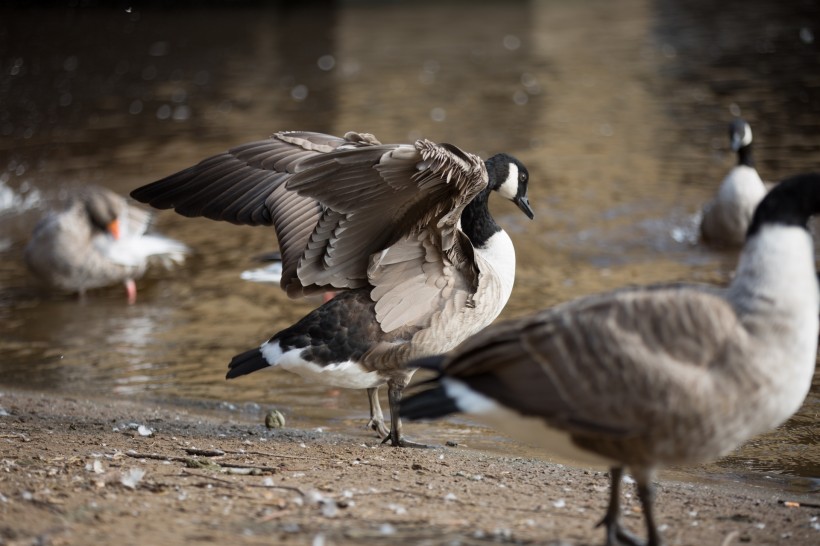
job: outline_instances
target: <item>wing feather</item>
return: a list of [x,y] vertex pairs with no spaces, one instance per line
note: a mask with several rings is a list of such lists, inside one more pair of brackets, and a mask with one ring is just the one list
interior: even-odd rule
[[[451,145],[420,140],[413,144],[382,145],[374,136],[362,133],[347,133],[344,138],[309,132],[282,132],[266,140],[240,145],[185,170],[131,192],[134,198],[160,208],[172,208],[186,216],[201,216],[238,224],[274,225],[283,258],[282,286],[292,297],[324,290],[363,287],[373,278],[379,278],[379,294],[407,290],[409,286],[443,286],[436,276],[444,271],[443,261],[470,258],[473,254],[454,238],[463,208],[487,186],[488,176],[482,160]],[[411,240],[426,229],[440,239],[432,259],[442,261],[438,268],[422,267],[417,258],[428,253],[417,249],[413,255],[397,258],[395,275],[382,274],[393,265],[382,263],[380,273],[370,271],[371,257],[401,240]],[[399,272],[415,271],[420,280],[406,284]],[[477,271],[464,268],[474,286]],[[391,302],[407,301],[405,297],[390,297]]]

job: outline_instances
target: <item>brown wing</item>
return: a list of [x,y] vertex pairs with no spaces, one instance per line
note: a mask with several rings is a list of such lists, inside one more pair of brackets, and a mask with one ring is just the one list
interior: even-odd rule
[[442,313],[453,318],[459,309],[466,305],[476,290],[479,273],[472,258],[472,247],[467,237],[460,232],[456,232],[455,241],[448,252],[443,249],[441,235],[437,230],[429,228],[401,239],[382,252],[373,255],[369,272],[371,283],[374,287],[370,295],[376,302],[376,316],[384,331],[389,332],[403,326],[429,327]]
[[645,289],[629,289],[576,301],[533,316],[491,326],[458,347],[447,361],[445,374],[461,379],[476,390],[523,414],[540,416],[555,426],[573,432],[603,432],[626,434],[641,430],[656,415],[692,404],[688,397],[710,391],[693,388],[692,383],[709,382],[708,368],[720,366],[731,351],[742,351],[748,338],[732,307],[719,296],[692,286],[668,286]]
[[367,286],[371,256],[412,233],[434,225],[441,231],[442,247],[446,253],[464,253],[455,243],[455,229],[463,207],[488,184],[486,170],[481,160],[452,146],[419,141],[412,145],[382,145],[370,135],[347,133],[344,139],[321,134],[302,133],[278,133],[269,140],[240,146],[167,178],[133,191],[134,198],[160,208],[172,208],[182,214],[253,225],[275,225],[283,258],[282,286],[292,296],[324,290]]

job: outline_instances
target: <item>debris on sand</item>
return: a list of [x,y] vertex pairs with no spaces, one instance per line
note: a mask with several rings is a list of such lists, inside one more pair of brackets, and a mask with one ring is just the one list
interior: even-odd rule
[[122,473],[120,480],[120,483],[127,488],[132,489],[136,489],[137,486],[143,478],[145,476],[146,472],[143,468],[133,467]]

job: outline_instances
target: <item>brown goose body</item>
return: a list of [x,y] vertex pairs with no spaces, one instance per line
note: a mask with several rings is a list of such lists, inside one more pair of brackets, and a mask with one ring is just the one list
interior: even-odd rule
[[644,509],[650,546],[661,542],[652,511],[654,469],[662,466],[702,462],[720,457],[750,438],[778,426],[799,408],[811,385],[815,365],[820,297],[814,264],[812,240],[805,226],[810,215],[820,212],[820,174],[796,176],[777,185],[757,207],[735,277],[728,289],[684,284],[631,288],[576,300],[530,316],[490,326],[446,355],[431,357],[409,364],[440,371],[440,376],[402,404],[402,415],[413,419],[437,417],[458,411],[473,414],[515,438],[544,447],[547,451],[582,462],[608,465],[613,475],[609,510],[601,523],[607,526],[607,544],[638,544],[619,524],[620,477],[625,467],[635,475]]

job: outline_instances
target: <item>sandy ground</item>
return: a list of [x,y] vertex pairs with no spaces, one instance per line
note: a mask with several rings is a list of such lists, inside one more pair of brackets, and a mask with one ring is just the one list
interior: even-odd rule
[[[603,531],[594,527],[606,507],[608,477],[602,472],[573,469],[540,460],[499,456],[458,446],[419,450],[399,450],[384,446],[361,430],[339,433],[267,428],[229,412],[118,399],[91,399],[3,390],[0,405],[0,545],[113,544],[305,544],[313,546],[340,544],[527,544],[572,545],[602,544]],[[731,483],[691,483],[661,480],[657,499],[664,537],[669,545],[790,544],[820,544],[820,509],[817,498],[788,494],[778,490]],[[642,517],[631,485],[624,492],[627,525],[643,535]],[[791,507],[784,500],[803,503]]]

